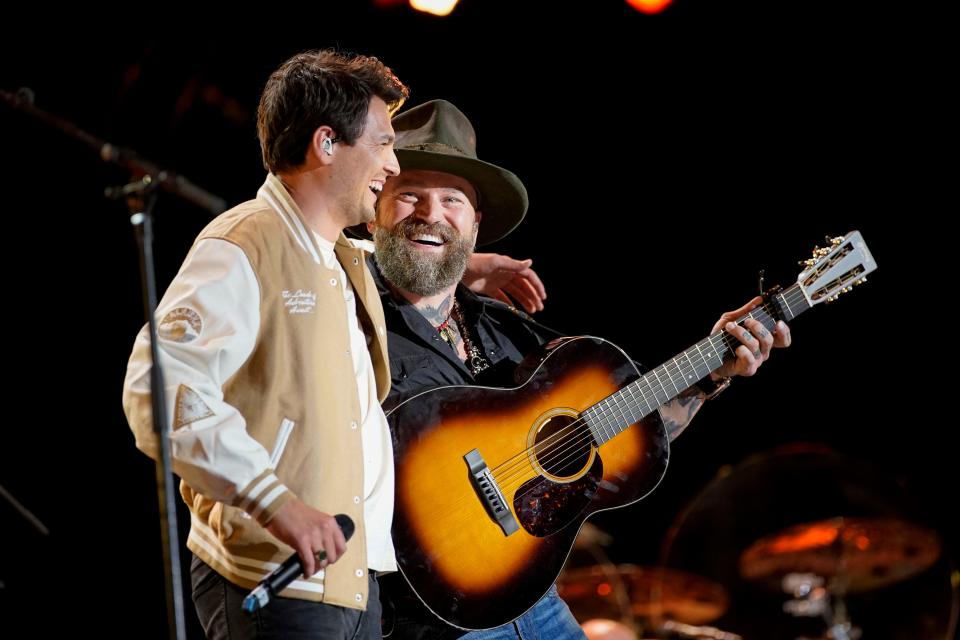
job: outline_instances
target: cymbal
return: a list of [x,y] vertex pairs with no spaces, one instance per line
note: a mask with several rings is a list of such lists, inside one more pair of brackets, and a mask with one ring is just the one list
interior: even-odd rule
[[595,618],[584,621],[581,626],[588,640],[638,640],[637,634],[628,626],[614,620]]
[[761,581],[779,587],[783,576],[792,573],[811,573],[828,579],[828,587],[852,593],[867,591],[894,583],[914,575],[930,567],[940,555],[941,543],[936,532],[903,520],[888,518],[864,518],[841,517],[798,525],[757,541],[741,554],[739,566],[741,575],[746,579]]
[[584,549],[598,547],[609,547],[613,541],[613,536],[606,532],[591,522],[584,522],[574,542],[574,549]]
[[581,621],[594,618],[622,619],[626,613],[640,617],[667,617],[692,624],[702,624],[719,618],[727,608],[729,600],[723,587],[697,575],[666,568],[646,568],[627,564],[617,565],[597,565],[575,569],[562,573],[557,583],[560,595],[567,603],[576,618]]

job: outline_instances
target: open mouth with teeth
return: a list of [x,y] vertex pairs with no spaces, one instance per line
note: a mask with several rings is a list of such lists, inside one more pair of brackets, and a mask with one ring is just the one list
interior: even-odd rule
[[407,239],[416,244],[429,247],[441,247],[445,244],[445,240],[438,235],[428,233],[418,232],[410,235]]
[[382,190],[383,186],[382,182],[374,182],[369,183],[368,188],[377,196],[379,196]]

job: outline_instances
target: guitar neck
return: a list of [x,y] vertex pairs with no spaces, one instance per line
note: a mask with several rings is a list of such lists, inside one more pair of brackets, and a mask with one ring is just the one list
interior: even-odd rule
[[[735,349],[742,343],[725,331],[719,331],[648,372],[640,378],[582,412],[581,416],[589,426],[598,447],[645,417],[735,357]],[[790,321],[811,307],[798,284],[794,285],[767,298],[764,304],[735,321],[739,325],[751,318],[757,320],[769,331],[773,331],[779,318]]]

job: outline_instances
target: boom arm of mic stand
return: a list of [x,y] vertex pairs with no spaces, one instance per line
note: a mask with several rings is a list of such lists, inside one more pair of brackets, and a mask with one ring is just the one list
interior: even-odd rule
[[97,152],[103,161],[123,166],[136,176],[152,176],[160,187],[214,214],[219,214],[227,208],[225,200],[203,189],[177,173],[160,167],[154,163],[141,157],[131,150],[116,146],[91,134],[68,121],[36,107],[34,103],[34,92],[24,86],[14,93],[0,91],[0,100],[11,107],[63,132]]

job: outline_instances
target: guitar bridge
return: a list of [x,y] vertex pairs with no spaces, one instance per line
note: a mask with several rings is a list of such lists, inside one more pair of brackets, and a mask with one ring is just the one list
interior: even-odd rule
[[501,491],[477,448],[464,455],[470,474],[471,482],[478,497],[483,504],[489,515],[501,528],[506,537],[519,530],[519,525],[509,508]]

